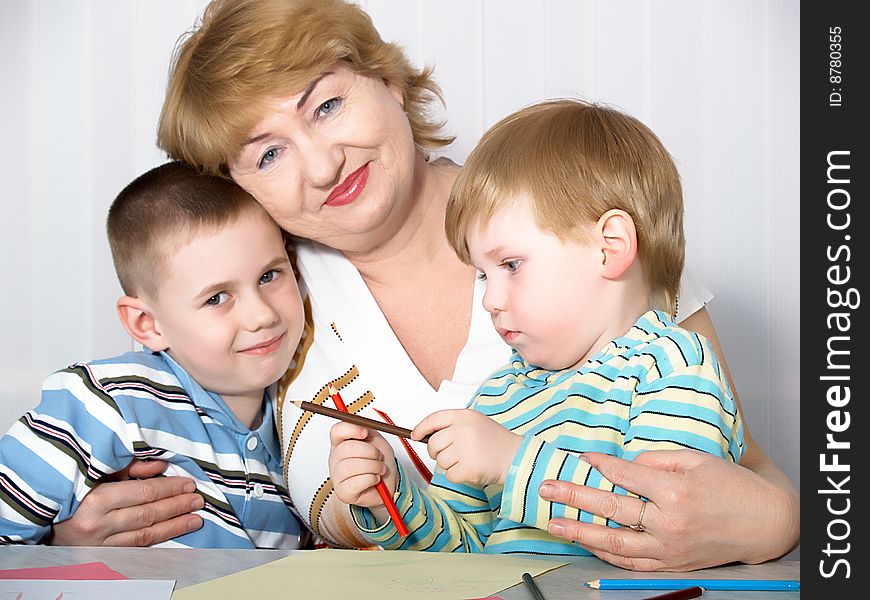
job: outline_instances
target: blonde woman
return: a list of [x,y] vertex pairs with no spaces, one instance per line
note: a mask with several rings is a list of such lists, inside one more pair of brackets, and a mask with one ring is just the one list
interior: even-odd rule
[[[306,288],[309,328],[285,379],[276,405],[289,493],[312,530],[329,543],[345,546],[366,544],[353,525],[348,507],[335,498],[327,471],[329,421],[297,411],[285,398],[326,402],[326,384],[335,383],[351,410],[402,424],[416,423],[435,410],[465,407],[478,385],[509,356],[510,350],[493,330],[480,302],[484,289],[472,268],[458,260],[443,233],[447,198],[460,166],[445,160],[430,161],[427,153],[449,143],[426,109],[439,95],[430,71],[414,69],[398,47],[382,41],[367,14],[357,6],[337,0],[217,0],[208,5],[201,24],[179,47],[160,121],[159,143],[169,154],[209,172],[229,176],[254,195],[279,224],[298,239],[298,265]],[[561,532],[611,563],[643,570],[697,568],[734,561],[757,562],[784,555],[798,540],[799,509],[796,490],[748,434],[741,467],[713,457],[649,452],[634,461],[597,464],[604,476],[649,499],[643,521],[644,535],[585,524],[583,529],[562,526]],[[101,543],[99,526],[85,527],[115,509],[125,513],[107,518],[114,526],[136,531],[123,539],[150,537],[156,530],[142,527],[141,515],[154,513],[136,497],[144,482],[119,482],[94,492],[91,518],[56,528],[56,541],[69,540],[68,527],[93,543]],[[555,488],[560,499],[627,524],[636,523],[635,499],[596,490],[565,488]],[[684,275],[680,292],[678,322],[708,339],[722,358],[715,330],[704,307],[710,293]],[[423,483],[433,464],[421,445],[393,445],[400,462]],[[184,515],[167,525],[159,518],[161,536],[194,524]],[[180,514],[184,503],[162,499],[160,518]],[[172,493],[165,485],[156,496]]]

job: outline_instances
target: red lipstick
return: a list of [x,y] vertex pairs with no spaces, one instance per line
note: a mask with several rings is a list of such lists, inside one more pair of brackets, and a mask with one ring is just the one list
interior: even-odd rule
[[364,188],[366,184],[369,172],[369,163],[367,163],[347,176],[343,181],[333,188],[326,200],[325,205],[333,207],[343,206],[352,202],[357,198]]

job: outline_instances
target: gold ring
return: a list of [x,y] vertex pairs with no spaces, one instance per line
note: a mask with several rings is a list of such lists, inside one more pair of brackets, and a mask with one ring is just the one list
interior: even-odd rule
[[645,532],[645,526],[641,523],[644,515],[646,505],[646,501],[642,501],[642,504],[637,522],[637,523],[629,525],[629,528],[637,532]]

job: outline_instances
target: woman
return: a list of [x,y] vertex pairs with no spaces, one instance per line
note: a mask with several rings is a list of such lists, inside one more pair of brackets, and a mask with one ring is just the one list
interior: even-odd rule
[[[316,534],[335,544],[360,545],[345,508],[334,500],[326,473],[330,421],[305,414],[283,400],[301,398],[328,403],[327,384],[335,384],[351,410],[411,427],[436,409],[464,407],[479,383],[507,359],[509,352],[495,333],[481,305],[482,285],[448,248],[443,229],[445,204],[459,167],[445,160],[429,161],[426,153],[450,142],[426,116],[439,91],[427,71],[415,72],[398,48],[381,41],[369,18],[358,7],[338,1],[216,1],[208,6],[201,25],[180,48],[161,117],[159,144],[170,154],[211,172],[227,174],[252,193],[284,228],[297,237],[298,267],[308,291],[308,330],[293,364],[281,383],[278,410],[288,487],[299,510]],[[576,540],[606,560],[635,569],[691,569],[738,560],[755,563],[784,554],[797,541],[798,499],[789,482],[747,434],[746,469],[689,453],[651,453],[632,464],[596,457],[603,475],[650,499],[642,516],[640,500],[560,483],[541,492],[636,529],[554,523],[553,532]],[[680,299],[682,324],[706,336],[723,356],[704,305],[709,295],[685,277]],[[142,512],[123,482],[98,489],[92,496],[132,512],[115,521],[129,523]],[[431,463],[422,446],[392,440],[407,471],[424,480]],[[160,502],[160,516],[182,512],[171,497]],[[162,532],[196,523],[188,517],[162,525]],[[56,530],[58,541],[78,516]]]

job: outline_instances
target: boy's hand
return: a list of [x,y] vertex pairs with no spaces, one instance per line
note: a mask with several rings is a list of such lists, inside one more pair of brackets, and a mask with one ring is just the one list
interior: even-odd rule
[[518,450],[523,438],[507,429],[489,417],[470,409],[437,411],[424,419],[413,429],[412,439],[419,440],[429,433],[428,453],[445,472],[447,479],[453,483],[470,483],[480,485],[503,484],[514,456]]
[[384,522],[390,518],[375,487],[379,481],[383,480],[390,494],[395,492],[397,480],[397,471],[394,452],[388,442],[376,432],[350,423],[339,422],[330,429],[331,448],[328,461],[330,475],[336,495],[344,503],[369,508],[380,522]]

